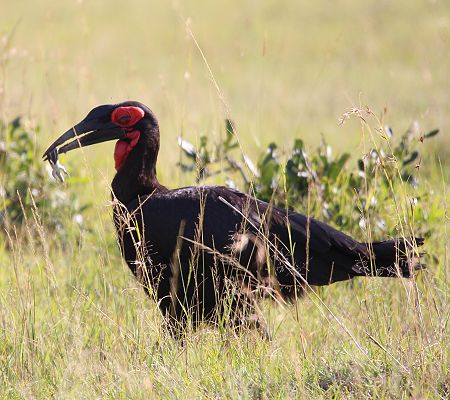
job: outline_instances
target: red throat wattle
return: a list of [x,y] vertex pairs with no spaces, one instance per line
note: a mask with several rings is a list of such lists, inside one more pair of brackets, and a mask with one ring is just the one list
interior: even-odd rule
[[127,141],[122,139],[117,141],[114,152],[115,168],[118,171],[122,166],[132,149],[135,147],[139,140],[140,136],[140,132],[137,130],[126,134],[125,138],[129,139],[131,141]]

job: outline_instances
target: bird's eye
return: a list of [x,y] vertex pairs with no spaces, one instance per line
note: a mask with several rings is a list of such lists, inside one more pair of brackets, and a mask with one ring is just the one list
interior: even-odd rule
[[119,121],[119,123],[127,125],[130,121],[131,120],[131,116],[129,115],[122,115],[124,116],[120,116],[117,120],[118,123]]
[[128,106],[130,107],[119,107],[114,110],[111,116],[112,122],[122,127],[130,127],[136,124],[139,120],[143,118],[145,113],[140,107]]

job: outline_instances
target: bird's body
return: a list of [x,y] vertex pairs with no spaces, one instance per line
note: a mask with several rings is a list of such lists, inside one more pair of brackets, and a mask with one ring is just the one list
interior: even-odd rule
[[[302,293],[306,285],[325,285],[359,276],[409,277],[414,269],[420,266],[409,254],[414,246],[423,244],[421,239],[388,240],[376,243],[361,243],[324,223],[295,212],[276,207],[236,190],[219,186],[190,187],[170,190],[161,185],[156,178],[156,160],[159,148],[159,128],[155,117],[147,107],[137,102],[127,102],[118,105],[102,106],[93,110],[74,130],[90,133],[60,148],[61,152],[111,139],[119,139],[115,152],[117,173],[112,184],[115,223],[122,254],[130,268],[149,293],[154,294],[163,314],[183,326],[190,319],[196,323],[205,320],[218,320],[227,312],[233,324],[241,324],[244,309],[252,309],[251,303],[261,294],[282,299],[291,299]],[[49,159],[57,147],[75,135],[68,131],[47,150],[46,155]]]

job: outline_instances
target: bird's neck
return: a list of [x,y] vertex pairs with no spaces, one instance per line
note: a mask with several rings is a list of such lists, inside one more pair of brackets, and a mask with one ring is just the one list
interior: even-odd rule
[[153,193],[168,190],[159,183],[156,174],[156,164],[159,148],[159,132],[156,128],[156,131],[146,135],[136,146],[130,153],[120,169],[117,172],[112,182],[113,197],[125,205],[139,196],[147,195]]

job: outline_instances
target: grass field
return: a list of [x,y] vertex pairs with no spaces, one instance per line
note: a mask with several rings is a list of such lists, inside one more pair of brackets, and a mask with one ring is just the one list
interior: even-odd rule
[[[417,230],[429,230],[426,246],[428,268],[414,280],[363,279],[333,285],[309,294],[292,307],[262,303],[274,340],[264,341],[252,330],[236,336],[208,327],[189,334],[183,344],[170,338],[161,329],[161,318],[155,304],[146,297],[120,256],[111,219],[109,184],[114,174],[113,143],[71,153],[62,160],[82,179],[62,189],[93,205],[84,214],[86,229],[80,237],[75,227],[65,239],[48,229],[45,221],[28,214],[27,223],[0,233],[0,398],[134,398],[215,398],[312,398],[444,399],[450,397],[449,326],[449,265],[450,93],[450,7],[447,1],[292,1],[209,2],[191,1],[153,2],[137,1],[44,1],[18,1],[3,3],[0,21],[0,118],[6,122],[21,114],[31,126],[41,126],[35,136],[36,154],[98,104],[134,99],[149,105],[160,119],[161,147],[158,176],[162,183],[172,188],[195,183],[193,177],[175,167],[180,157],[176,139],[181,135],[195,144],[203,133],[213,140],[220,140],[224,118],[231,117],[235,121],[242,151],[255,158],[273,140],[285,149],[299,136],[313,150],[323,134],[335,152],[348,151],[356,161],[372,143],[358,117],[349,119],[342,127],[337,122],[349,108],[369,106],[378,116],[387,110],[383,121],[400,134],[416,120],[421,133],[438,127],[442,132],[432,141],[424,141],[418,192],[401,189],[397,195],[403,210],[412,196],[418,197]],[[391,226],[404,217],[390,202],[382,214]],[[363,241],[365,235],[356,224],[352,234]],[[63,225],[74,226],[71,213]],[[224,184],[224,177],[220,174],[214,183]],[[376,120],[367,123],[376,130]]]

